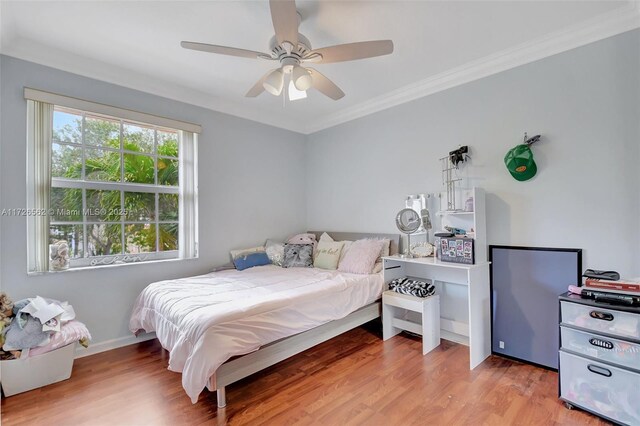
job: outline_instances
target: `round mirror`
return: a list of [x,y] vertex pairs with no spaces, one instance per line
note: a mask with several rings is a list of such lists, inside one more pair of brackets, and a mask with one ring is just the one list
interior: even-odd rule
[[396,217],[396,224],[399,230],[404,233],[407,234],[408,238],[406,252],[405,254],[401,255],[401,257],[406,258],[413,258],[411,251],[411,246],[410,235],[420,229],[422,223],[422,219],[418,213],[414,209],[406,208],[399,211]]
[[420,217],[416,211],[410,208],[407,208],[400,210],[396,217],[396,225],[400,231],[406,234],[410,234],[415,232],[419,229],[422,222]]

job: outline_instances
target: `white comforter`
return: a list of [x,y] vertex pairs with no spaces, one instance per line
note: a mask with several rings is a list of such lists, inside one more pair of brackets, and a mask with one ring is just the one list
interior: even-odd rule
[[381,274],[361,275],[310,268],[285,268],[269,265],[240,271],[230,270],[195,277],[157,282],[146,287],[136,301],[130,321],[130,331],[135,332],[140,330],[155,331],[162,346],[170,351],[169,370],[182,372],[182,385],[194,404],[198,396],[219,366],[231,357],[252,352],[269,343],[310,329],[333,320],[339,319],[379,298],[383,285]]

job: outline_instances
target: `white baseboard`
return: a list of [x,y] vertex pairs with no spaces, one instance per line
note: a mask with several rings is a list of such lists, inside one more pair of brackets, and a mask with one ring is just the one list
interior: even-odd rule
[[92,342],[87,349],[77,344],[75,356],[76,359],[118,348],[142,342],[156,338],[156,334],[154,332],[150,333],[143,333],[136,337],[132,335],[122,337],[94,344]]
[[[156,334],[153,332],[151,333],[144,333],[136,337],[132,335],[114,339],[94,344],[90,344],[89,348],[85,348],[77,344],[75,356],[76,359],[92,355],[130,345],[154,339],[156,338]],[[468,346],[469,342],[468,337],[463,336],[458,334],[452,333],[447,330],[441,329],[441,338],[450,341]]]

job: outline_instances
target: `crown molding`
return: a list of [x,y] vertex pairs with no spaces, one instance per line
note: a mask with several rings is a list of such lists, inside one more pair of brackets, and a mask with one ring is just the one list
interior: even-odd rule
[[350,107],[341,109],[329,114],[317,117],[304,123],[277,112],[264,111],[217,97],[199,90],[152,78],[147,75],[64,51],[57,50],[22,39],[14,40],[3,39],[0,48],[2,54],[91,78],[178,101],[287,130],[308,135],[380,111],[520,66],[640,27],[640,1],[628,1],[624,6],[584,22],[468,63],[416,82]]
[[482,58],[406,86],[351,107],[345,108],[320,118],[308,124],[304,130],[304,134],[311,134],[386,109],[495,74],[610,37],[635,29],[640,28],[640,1],[629,1],[627,4],[610,12],[581,23],[509,49]]
[[6,40],[6,37],[2,42],[1,54],[23,60],[97,80],[121,86],[226,114],[299,133],[305,133],[304,125],[281,114],[268,112],[255,108],[250,108],[192,88],[161,80],[152,78],[145,74],[132,71],[128,69],[88,58],[66,51],[59,50],[23,39]]

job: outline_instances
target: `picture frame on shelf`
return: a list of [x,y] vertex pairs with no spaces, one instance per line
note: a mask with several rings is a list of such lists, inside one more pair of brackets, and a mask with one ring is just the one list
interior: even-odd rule
[[442,237],[439,242],[440,246],[440,260],[446,262],[470,265],[475,264],[475,242],[473,238],[463,237]]

